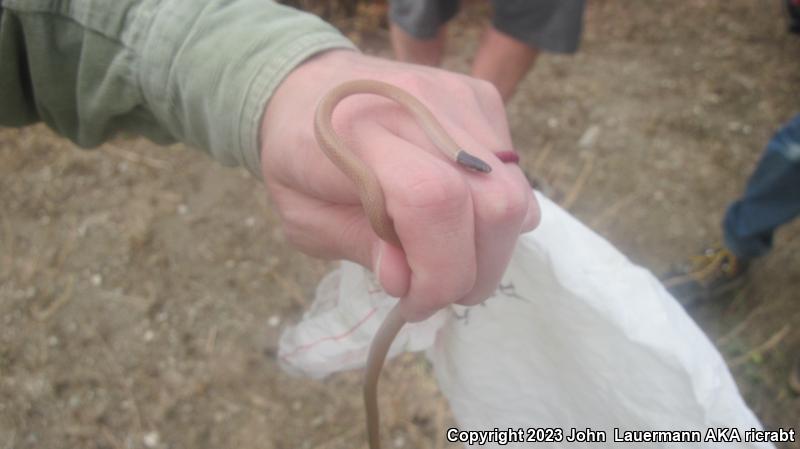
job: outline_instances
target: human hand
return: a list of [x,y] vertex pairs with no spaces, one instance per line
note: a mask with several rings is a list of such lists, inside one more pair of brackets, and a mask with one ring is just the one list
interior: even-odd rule
[[[503,276],[519,233],[534,229],[539,219],[539,208],[519,167],[501,162],[493,153],[512,149],[503,103],[492,84],[435,68],[396,63],[345,51],[329,51],[310,59],[294,70],[281,84],[266,107],[262,123],[262,170],[267,188],[278,209],[287,238],[302,251],[317,257],[349,259],[372,269],[388,294],[403,298],[401,307],[406,319],[417,321],[452,303],[475,305],[490,296]],[[494,170],[488,175],[469,173],[443,157],[411,114],[390,100],[372,95],[359,95],[347,98],[334,110],[333,125],[342,140],[374,171],[383,189],[387,208],[401,242],[402,249],[381,241],[370,227],[353,183],[325,157],[314,139],[313,118],[318,101],[333,87],[352,79],[376,79],[404,89],[425,103],[450,135],[469,152],[488,162]]]

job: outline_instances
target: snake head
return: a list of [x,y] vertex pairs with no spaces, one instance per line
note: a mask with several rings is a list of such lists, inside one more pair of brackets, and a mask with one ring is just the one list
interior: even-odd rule
[[456,161],[461,165],[471,170],[483,173],[488,173],[492,171],[491,166],[481,159],[461,149],[457,154]]

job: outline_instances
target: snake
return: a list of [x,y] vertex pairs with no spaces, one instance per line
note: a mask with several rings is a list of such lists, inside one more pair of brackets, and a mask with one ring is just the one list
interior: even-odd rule
[[[341,101],[350,96],[360,94],[376,95],[395,101],[412,114],[427,136],[443,155],[459,166],[470,171],[487,174],[491,171],[491,165],[461,148],[445,130],[429,109],[419,100],[406,91],[391,84],[375,80],[360,79],[345,82],[328,91],[318,103],[314,119],[314,132],[318,145],[335,166],[345,174],[356,186],[361,204],[372,228],[379,238],[398,247],[402,245],[386,207],[386,201],[380,183],[372,170],[348,148],[333,128],[332,117],[335,108]],[[380,449],[379,414],[377,399],[378,381],[389,350],[399,331],[406,323],[398,301],[384,319],[369,347],[363,389],[363,396],[366,413],[367,438],[370,449]]]

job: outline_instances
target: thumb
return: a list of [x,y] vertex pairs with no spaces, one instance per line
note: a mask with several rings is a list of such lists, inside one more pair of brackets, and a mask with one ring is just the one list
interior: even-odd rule
[[374,246],[373,255],[373,272],[378,279],[384,290],[390,295],[396,297],[404,297],[409,291],[411,279],[411,271],[406,258],[404,251],[398,247],[378,239]]

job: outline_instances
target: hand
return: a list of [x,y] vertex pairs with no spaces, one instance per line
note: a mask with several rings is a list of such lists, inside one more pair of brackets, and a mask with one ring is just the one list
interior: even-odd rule
[[[404,316],[411,321],[421,320],[452,303],[475,305],[490,296],[501,279],[520,233],[532,230],[539,222],[539,209],[522,172],[516,165],[502,163],[493,153],[513,149],[501,97],[490,83],[434,68],[402,64],[339,50],[316,55],[298,67],[283,81],[267,105],[262,124],[262,169],[267,188],[279,211],[287,238],[303,252],[319,257],[349,259],[373,270],[389,295],[401,297]],[[487,175],[471,173],[449,161],[431,143],[414,117],[393,101],[373,95],[355,95],[344,100],[334,111],[334,127],[342,139],[375,173],[382,186],[388,211],[402,244],[402,249],[381,241],[371,229],[358,198],[354,184],[327,159],[314,140],[313,119],[317,103],[327,91],[345,81],[355,79],[377,79],[404,89],[425,103],[447,131],[466,150],[491,164],[493,171]]]

